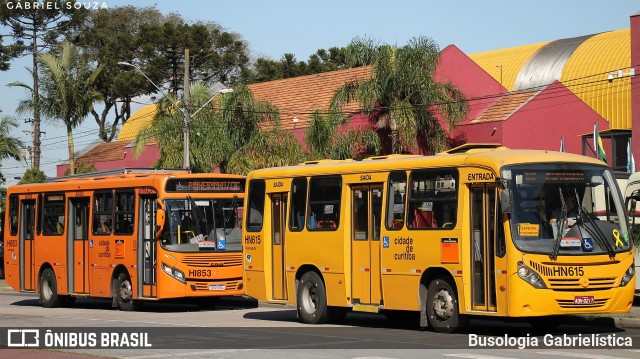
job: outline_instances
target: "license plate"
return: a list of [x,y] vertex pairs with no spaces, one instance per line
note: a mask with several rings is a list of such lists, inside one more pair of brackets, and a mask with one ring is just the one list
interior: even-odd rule
[[575,296],[574,299],[574,304],[593,304],[594,302],[594,296]]
[[209,290],[214,291],[224,291],[226,287],[225,286],[224,284],[212,284],[211,286],[210,284]]

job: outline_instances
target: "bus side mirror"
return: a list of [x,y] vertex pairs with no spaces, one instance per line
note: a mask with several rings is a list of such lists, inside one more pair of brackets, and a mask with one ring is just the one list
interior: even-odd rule
[[166,224],[165,223],[166,214],[164,209],[157,209],[156,216],[156,224],[158,227],[162,227]]
[[506,213],[510,213],[511,211],[511,206],[510,191],[505,189],[501,193],[501,207],[503,212]]

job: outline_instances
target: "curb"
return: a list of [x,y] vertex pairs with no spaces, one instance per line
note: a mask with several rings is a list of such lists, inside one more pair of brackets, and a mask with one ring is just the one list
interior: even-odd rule
[[613,320],[614,318],[615,327],[618,329],[636,328],[640,328],[640,318],[622,317],[614,317]]

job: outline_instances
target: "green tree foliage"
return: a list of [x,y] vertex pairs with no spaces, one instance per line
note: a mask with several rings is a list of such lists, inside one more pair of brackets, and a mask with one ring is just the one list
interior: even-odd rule
[[[190,113],[195,114],[189,123],[190,139],[190,168],[195,172],[210,172],[218,169],[222,172],[235,171],[241,166],[229,168],[230,160],[234,157],[234,163],[243,163],[243,169],[263,163],[272,163],[283,157],[282,162],[294,163],[302,156],[296,156],[296,149],[290,146],[297,144],[299,153],[302,153],[299,145],[290,131],[277,132],[278,143],[285,142],[288,147],[272,146],[279,151],[269,154],[269,159],[242,159],[242,153],[252,154],[252,146],[265,143],[264,138],[272,138],[274,132],[262,132],[259,125],[264,122],[272,122],[276,127],[270,131],[278,131],[278,112],[268,103],[255,101],[251,93],[246,86],[237,86],[232,93],[218,94],[213,101],[207,103],[214,95],[209,87],[201,82],[191,84],[191,108]],[[166,98],[158,103],[158,112],[154,119],[151,127],[140,131],[136,140],[136,153],[140,152],[148,142],[153,139],[160,145],[161,153],[157,166],[167,168],[180,168],[183,163],[183,145],[184,113]],[[263,153],[269,147],[259,147]]]
[[40,133],[41,111],[39,107],[39,79],[38,60],[39,54],[52,45],[57,43],[64,34],[71,31],[80,23],[87,12],[85,9],[76,9],[72,6],[66,6],[66,4],[76,2],[72,0],[40,0],[41,8],[36,9],[33,5],[35,1],[23,0],[0,0],[0,23],[9,29],[14,42],[2,51],[0,51],[6,60],[9,56],[20,56],[24,54],[31,54],[33,66],[31,70],[33,81],[31,88],[31,95],[34,106],[33,111],[34,128],[33,133],[33,167],[40,168]]
[[209,83],[222,82],[228,84],[233,84],[238,81],[244,69],[249,63],[248,48],[246,42],[237,34],[225,31],[217,24],[209,22],[186,23],[179,15],[169,14],[161,24],[145,24],[141,26],[141,35],[145,40],[145,44],[142,48],[142,57],[147,60],[149,64],[155,67],[165,69],[165,78],[172,94],[176,97],[182,89],[184,74],[185,49],[189,49],[189,66],[190,79],[194,81],[203,81]]
[[[443,83],[435,81],[434,74],[439,57],[439,48],[432,39],[425,37],[418,37],[410,40],[408,44],[402,47],[387,45],[379,45],[369,39],[355,38],[346,49],[346,60],[350,66],[373,65],[373,73],[371,79],[349,83],[337,90],[332,99],[331,112],[340,113],[344,105],[355,101],[366,112],[370,113],[372,119],[377,121],[379,132],[383,134],[389,134],[389,138],[382,138],[391,142],[391,153],[414,152],[435,153],[445,149],[448,145],[447,131],[451,130],[467,114],[467,105],[461,90],[449,82]],[[440,116],[446,125],[442,126],[437,116]]]
[[159,25],[163,20],[163,16],[155,7],[138,8],[131,6],[125,6],[106,9],[99,9],[91,12],[78,30],[70,36],[75,45],[81,48],[102,70],[96,81],[96,90],[102,94],[104,106],[99,114],[95,108],[91,112],[99,128],[99,138],[106,143],[112,141],[117,132],[118,125],[125,122],[131,114],[131,101],[134,97],[153,94],[157,91],[152,84],[129,67],[118,65],[118,61],[144,65],[145,74],[156,83],[162,83],[168,76],[165,69],[148,65],[149,61],[141,57],[143,48],[153,46],[149,43],[153,40],[144,37],[141,31],[141,26]]
[[[18,128],[18,124],[16,120],[4,117],[4,118],[0,119],[0,161],[7,159],[13,159],[19,161],[21,160],[21,150],[25,145],[17,138],[11,136],[11,130]],[[1,172],[0,177],[4,178]]]
[[[73,129],[80,125],[93,108],[94,103],[102,98],[100,93],[95,90],[95,81],[101,69],[93,69],[72,43],[66,42],[61,45],[61,51],[59,57],[52,53],[41,55],[41,68],[40,85],[42,92],[38,106],[46,117],[63,123],[67,131],[69,158],[70,174],[74,174],[75,166],[75,158],[73,138]],[[35,108],[35,104],[30,99],[20,102],[17,113],[24,113]],[[29,86],[23,83],[12,83],[11,86],[19,86],[28,88]]]
[[371,127],[349,128],[341,128],[342,122],[337,121],[324,116],[318,111],[314,111],[311,116],[311,124],[305,131],[305,141],[308,153],[307,157],[314,159],[330,158],[335,159],[346,159],[350,158],[358,160],[381,153],[382,147],[380,140],[376,132]]
[[281,128],[277,123],[273,128],[256,132],[254,136],[243,146],[231,156],[227,168],[230,173],[234,173],[246,175],[251,171],[262,168],[271,167],[292,165],[302,162],[305,157],[300,144],[291,131]]
[[[74,171],[74,174],[79,174],[95,172],[97,171],[97,169],[93,163],[91,164],[87,164],[83,162],[79,162],[81,163],[78,163]],[[64,173],[64,175],[69,175],[72,173],[71,172],[70,168],[67,168]]]
[[292,53],[285,53],[278,62],[267,58],[261,57],[256,60],[251,71],[246,72],[244,81],[248,83],[253,83],[262,82],[320,73],[346,68],[345,48],[333,47],[327,50],[320,49],[310,56],[308,61],[298,61]]
[[38,169],[32,167],[32,168],[27,169],[18,183],[19,184],[42,183],[47,179],[47,177],[44,172]]

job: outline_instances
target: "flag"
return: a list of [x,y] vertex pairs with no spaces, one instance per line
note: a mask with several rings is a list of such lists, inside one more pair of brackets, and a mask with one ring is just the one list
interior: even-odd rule
[[595,122],[594,127],[593,139],[594,143],[594,147],[596,154],[597,158],[603,160],[601,161],[607,162],[607,159],[602,142],[602,139],[599,134],[597,122]]
[[628,141],[627,152],[627,171],[630,173],[635,173],[636,171],[635,162],[634,157],[632,151],[632,146],[631,139],[630,137]]
[[565,145],[564,136],[561,137],[560,148],[560,152],[565,152]]

